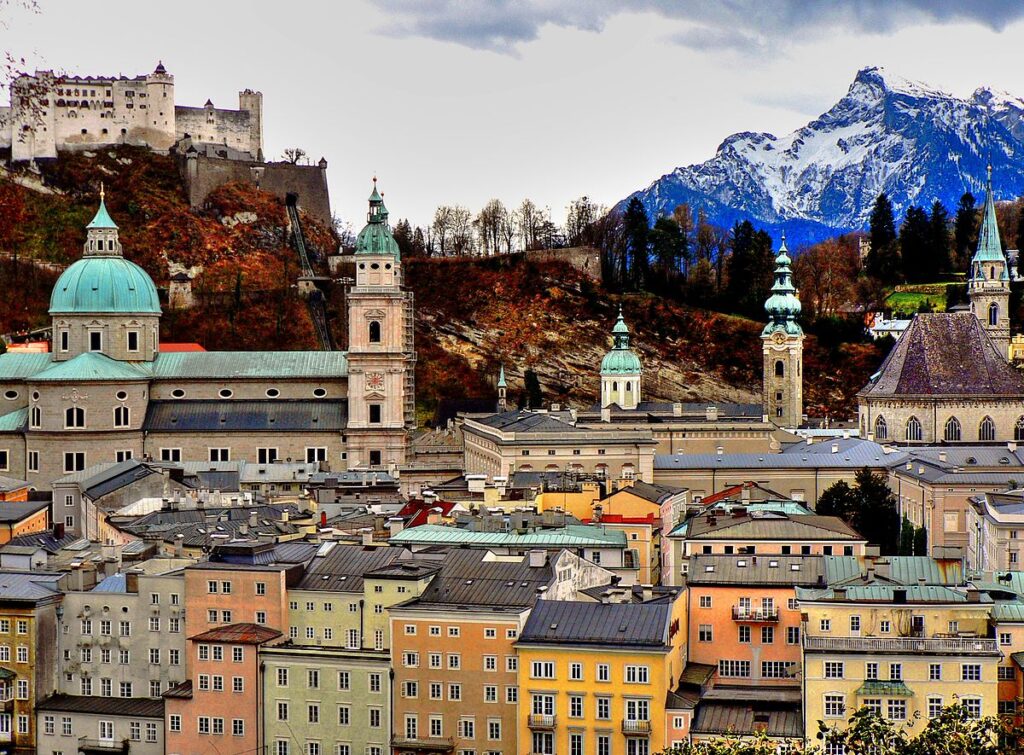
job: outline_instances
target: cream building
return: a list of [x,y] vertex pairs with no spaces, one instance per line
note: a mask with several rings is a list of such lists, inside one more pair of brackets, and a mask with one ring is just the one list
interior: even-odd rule
[[244,460],[264,464],[280,460],[318,462],[327,469],[395,467],[406,461],[407,429],[414,424],[412,298],[403,288],[402,266],[382,198],[373,186],[367,223],[357,238],[355,282],[348,297],[349,352],[160,352],[160,299],[151,277],[123,255],[116,225],[103,204],[88,227],[83,257],[64,271],[51,296],[52,352],[0,354],[0,460],[6,459],[7,472],[46,490],[55,479],[99,463],[146,457],[169,462]]

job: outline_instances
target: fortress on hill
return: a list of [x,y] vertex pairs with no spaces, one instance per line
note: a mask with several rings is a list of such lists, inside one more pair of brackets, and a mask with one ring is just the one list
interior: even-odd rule
[[175,104],[174,78],[160,62],[153,72],[129,78],[122,76],[62,76],[48,70],[18,77],[11,84],[11,106],[0,108],[0,148],[10,148],[12,161],[27,161],[39,158],[55,158],[58,152],[123,144],[147,147],[165,153],[183,139],[190,138],[194,144],[219,145],[240,158],[263,161],[262,93],[247,89],[239,93],[239,108],[234,110],[216,108],[208,99],[204,107],[189,107]]

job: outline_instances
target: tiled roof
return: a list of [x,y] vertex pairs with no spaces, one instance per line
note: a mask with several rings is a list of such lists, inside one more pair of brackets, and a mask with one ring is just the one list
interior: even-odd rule
[[146,380],[151,376],[148,363],[118,361],[100,353],[86,352],[65,361],[55,362],[42,371],[31,376],[30,381],[51,381],[55,382],[68,381],[139,381]]
[[425,544],[448,545],[463,545],[481,547],[543,547],[547,548],[562,547],[624,547],[626,543],[625,533],[620,530],[603,528],[599,525],[569,525],[565,527],[539,529],[522,534],[515,532],[483,532],[442,525],[424,525],[405,529],[391,537],[389,541],[392,545]]
[[264,626],[252,623],[238,623],[212,629],[193,636],[190,640],[201,642],[217,642],[241,644],[251,644],[258,645],[281,636],[281,632]]
[[867,397],[912,396],[1003,396],[1024,397],[1024,377],[1008,364],[987,335],[975,315],[966,312],[918,314],[893,348],[875,377],[860,393]]
[[258,431],[291,432],[339,432],[345,430],[347,419],[347,401],[322,399],[296,400],[275,400],[163,400],[150,402],[143,430],[147,432],[201,432],[206,431],[233,432]]
[[130,698],[83,696],[75,696],[63,694],[55,694],[39,703],[37,709],[45,711],[72,712],[102,715],[147,718],[162,718],[164,713],[164,701],[160,698]]
[[591,645],[659,649],[667,648],[669,623],[672,606],[666,603],[599,603],[546,600],[537,601],[520,635],[520,643]]
[[274,378],[287,379],[310,378],[328,379],[345,378],[348,373],[347,353],[343,352],[311,351],[283,351],[279,352],[183,352],[159,353],[153,365],[153,372],[156,379],[211,378],[227,381],[248,378],[259,379]]

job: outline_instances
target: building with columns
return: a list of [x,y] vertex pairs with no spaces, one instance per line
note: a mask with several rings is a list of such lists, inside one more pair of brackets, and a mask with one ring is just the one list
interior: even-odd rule
[[763,354],[763,403],[768,420],[782,427],[797,428],[803,419],[802,376],[802,355],[804,335],[797,318],[801,311],[801,304],[792,280],[791,259],[783,237],[779,252],[775,259],[776,265],[772,292],[764,307],[770,319],[762,332]]
[[392,468],[406,461],[407,430],[413,422],[413,301],[402,287],[402,263],[389,227],[383,200],[374,186],[366,225],[356,241],[356,280],[348,299],[350,352],[160,352],[160,300],[154,282],[142,268],[124,257],[116,226],[103,201],[89,226],[82,258],[65,269],[51,294],[52,352],[0,354],[0,473],[30,481],[38,489],[48,489],[53,480],[100,463],[147,457],[168,462],[244,460],[263,464],[285,460],[315,462],[332,471],[369,467]]

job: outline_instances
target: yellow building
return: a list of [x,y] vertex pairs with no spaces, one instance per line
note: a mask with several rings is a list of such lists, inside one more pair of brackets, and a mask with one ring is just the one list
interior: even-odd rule
[[825,589],[796,588],[797,598],[804,617],[802,679],[805,734],[810,741],[816,734],[819,720],[831,725],[842,725],[857,708],[870,707],[892,723],[901,724],[919,715],[925,719],[936,716],[941,708],[960,701],[975,717],[997,714],[998,686],[997,670],[1002,655],[996,641],[988,636],[991,602],[983,601],[980,592],[972,588],[956,590],[943,586],[918,584],[905,586],[873,584]]
[[522,753],[580,755],[587,753],[598,755],[651,755],[672,745],[666,701],[675,689],[686,662],[685,590],[678,590],[642,603],[592,603],[540,601],[533,610],[516,644],[519,662],[518,752]]

